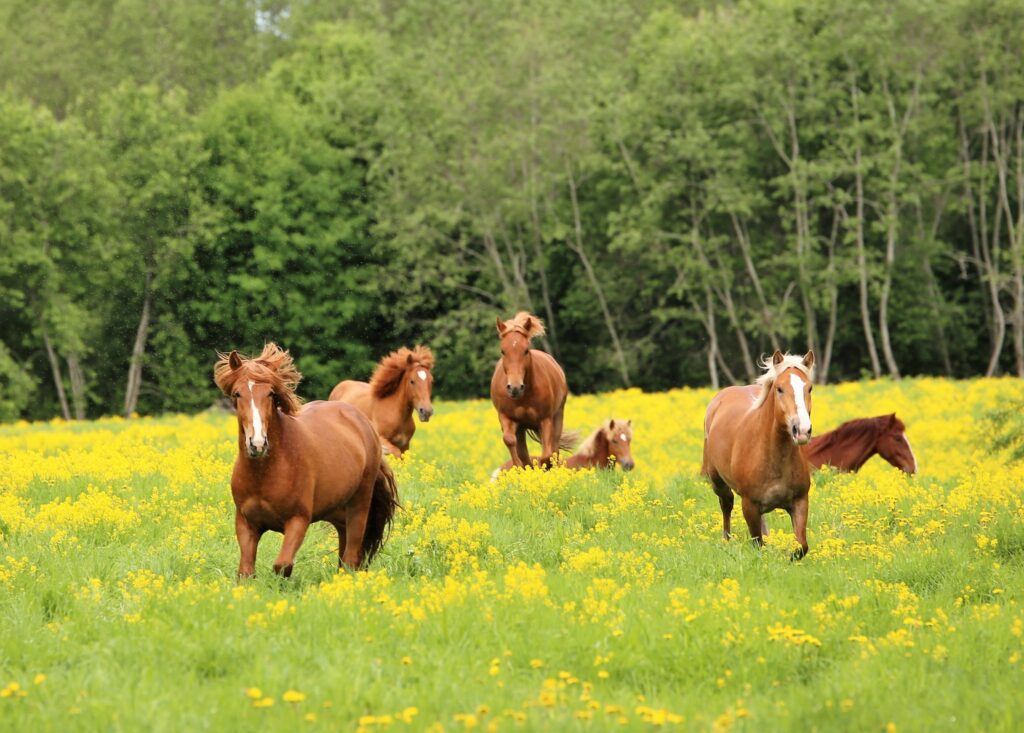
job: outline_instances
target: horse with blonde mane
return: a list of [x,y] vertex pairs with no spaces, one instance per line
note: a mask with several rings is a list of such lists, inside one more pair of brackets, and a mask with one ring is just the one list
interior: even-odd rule
[[[630,420],[610,419],[605,421],[583,441],[574,454],[558,465],[571,469],[613,469],[618,464],[624,471],[631,471],[635,465],[631,450],[633,431]],[[492,478],[496,478],[499,473],[513,468],[513,464],[510,459],[492,474]],[[531,457],[531,462],[539,462],[539,458]],[[572,446],[562,445],[567,449]]]
[[763,515],[780,507],[789,513],[799,547],[791,557],[797,561],[807,553],[806,528],[810,482],[810,468],[803,449],[811,437],[811,399],[814,359],[813,351],[802,357],[776,352],[761,364],[765,371],[753,385],[727,387],[714,397],[708,407],[704,425],[705,434],[702,473],[708,476],[719,500],[723,518],[723,538],[730,539],[734,492],[741,497],[741,508],[752,539],[760,547],[767,528]]
[[520,312],[505,322],[499,317],[496,324],[501,346],[501,357],[496,364],[492,378],[490,392],[501,425],[503,440],[510,453],[513,465],[523,467],[531,462],[526,439],[528,431],[538,438],[542,448],[537,462],[545,468],[550,467],[552,457],[564,443],[563,434],[564,407],[568,394],[568,386],[563,370],[553,357],[543,351],[531,349],[531,339],[545,334],[544,326],[540,318],[526,312]]
[[274,572],[288,578],[292,574],[295,558],[311,522],[325,521],[335,526],[339,536],[339,564],[355,569],[372,559],[384,541],[399,500],[393,475],[382,455],[379,439],[371,424],[357,409],[345,403],[317,401],[303,405],[294,391],[302,377],[288,352],[269,342],[257,358],[244,358],[235,351],[220,355],[213,372],[216,385],[233,401],[238,421],[238,452],[230,484],[236,508],[235,525],[241,557],[237,577],[245,578],[254,574],[258,542],[267,530],[284,533],[284,540],[273,566]]
[[910,475],[914,475],[919,467],[905,430],[905,425],[893,412],[892,414],[847,421],[834,430],[815,437],[805,446],[805,455],[812,467],[817,469],[826,464],[839,471],[857,472],[870,458],[877,454],[892,465]]
[[431,395],[433,379],[431,371],[434,365],[434,356],[429,348],[419,345],[412,349],[403,347],[381,359],[369,382],[346,380],[337,384],[330,394],[329,401],[342,401],[353,405],[369,419],[380,437],[384,452],[399,457],[408,449],[416,429],[412,415],[415,410],[421,422],[428,423],[433,413]]

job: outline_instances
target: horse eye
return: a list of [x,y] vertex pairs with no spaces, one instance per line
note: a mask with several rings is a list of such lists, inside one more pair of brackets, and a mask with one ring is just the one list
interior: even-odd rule
[[234,399],[239,399],[242,397],[241,396],[240,392],[237,392],[237,391],[232,395]]
[[783,389],[781,388],[777,388],[777,393],[781,395],[782,393],[783,395]]

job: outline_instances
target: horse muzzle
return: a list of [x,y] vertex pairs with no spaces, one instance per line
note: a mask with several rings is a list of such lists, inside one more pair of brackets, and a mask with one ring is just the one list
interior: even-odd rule
[[418,407],[417,410],[420,422],[427,423],[433,415],[433,411],[432,407]]
[[249,458],[257,459],[265,456],[269,451],[269,440],[263,440],[258,446],[253,440],[249,439],[246,443],[246,447]]
[[627,460],[623,460],[620,464],[623,470],[628,472],[633,470],[635,466],[634,460],[628,459]]
[[524,393],[525,389],[525,385],[521,384],[517,386],[514,386],[508,383],[507,388],[507,392],[511,398],[516,399],[520,397]]
[[800,426],[796,423],[791,423],[790,430],[794,442],[798,445],[806,445],[810,440],[812,433],[812,429],[810,425],[807,426],[806,430],[802,430]]

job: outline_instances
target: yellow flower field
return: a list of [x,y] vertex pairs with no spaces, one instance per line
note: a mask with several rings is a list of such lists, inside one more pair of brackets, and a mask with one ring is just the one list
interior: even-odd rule
[[910,479],[876,457],[858,475],[816,474],[812,490],[807,558],[792,564],[788,516],[772,515],[767,546],[760,552],[739,538],[723,543],[718,502],[700,476],[702,420],[710,389],[644,394],[636,390],[569,398],[566,425],[588,432],[609,416],[634,420],[634,472],[514,471],[491,483],[490,472],[508,457],[489,401],[435,402],[435,418],[417,429],[410,454],[394,464],[403,506],[389,541],[367,572],[337,572],[334,529],[318,524],[308,534],[289,582],[269,572],[280,536],[263,538],[255,579],[239,586],[229,477],[236,450],[234,417],[225,414],[0,426],[0,730],[230,730],[246,728],[329,730],[724,730],[1013,730],[1024,714],[1024,611],[1024,468],[989,446],[989,412],[1024,399],[1020,380],[918,380],[834,385],[816,389],[812,416],[817,434],[849,418],[895,412],[906,422],[921,471]]

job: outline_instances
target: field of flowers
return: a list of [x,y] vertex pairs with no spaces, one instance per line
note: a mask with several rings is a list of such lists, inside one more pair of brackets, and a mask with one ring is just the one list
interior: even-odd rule
[[719,505],[698,473],[706,389],[647,395],[632,391],[570,398],[566,425],[588,431],[608,416],[634,419],[636,469],[632,474],[516,471],[491,484],[487,476],[507,455],[489,402],[435,402],[435,419],[418,428],[411,455],[394,464],[404,505],[390,540],[367,573],[337,572],[335,531],[325,524],[312,527],[289,582],[269,572],[281,536],[263,538],[256,578],[239,586],[229,476],[236,448],[234,417],[225,415],[0,426],[0,730],[204,730],[281,729],[388,731],[652,729],[713,730],[1018,730],[1024,709],[1024,468],[987,449],[986,413],[1024,395],[1020,380],[918,380],[825,386],[815,391],[813,418],[818,433],[850,418],[896,411],[905,421],[922,470],[911,480],[876,458],[858,475],[817,474],[812,487],[808,557],[789,562],[793,540],[785,513],[771,515],[769,544],[760,552],[744,541],[722,542]]

